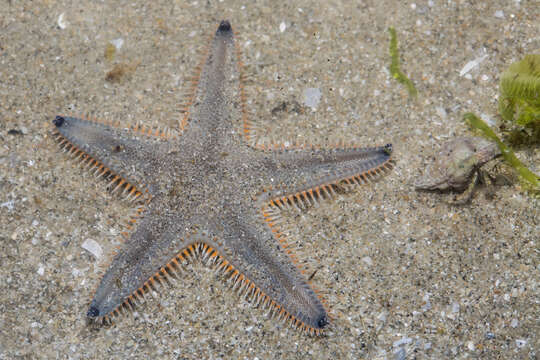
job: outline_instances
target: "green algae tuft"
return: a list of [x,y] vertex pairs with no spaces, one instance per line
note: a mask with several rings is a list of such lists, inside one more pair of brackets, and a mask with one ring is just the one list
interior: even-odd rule
[[417,97],[417,91],[415,87],[413,82],[401,71],[399,61],[399,54],[397,44],[397,37],[395,29],[392,27],[389,28],[390,36],[390,49],[391,63],[389,67],[389,70],[392,76],[400,83],[406,86],[410,97]]
[[528,54],[520,61],[512,63],[501,75],[500,84],[499,111],[504,120],[514,122],[519,125],[524,126],[540,126],[540,54]]

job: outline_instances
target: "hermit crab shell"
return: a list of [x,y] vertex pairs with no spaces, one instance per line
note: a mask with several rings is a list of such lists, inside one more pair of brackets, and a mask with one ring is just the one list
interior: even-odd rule
[[449,141],[443,145],[440,152],[435,158],[435,162],[428,166],[423,177],[415,183],[416,189],[423,190],[444,190],[464,191],[470,183],[475,171],[487,162],[500,155],[500,150],[496,144],[480,137],[462,137]]

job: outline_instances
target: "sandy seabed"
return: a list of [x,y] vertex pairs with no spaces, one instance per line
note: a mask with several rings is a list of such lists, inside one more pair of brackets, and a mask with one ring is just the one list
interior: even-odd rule
[[[77,358],[341,359],[414,359],[435,358],[536,359],[539,347],[539,203],[521,192],[518,182],[478,190],[470,204],[458,207],[447,204],[450,195],[416,193],[412,185],[444,141],[470,133],[461,117],[469,110],[497,123],[498,75],[512,62],[540,49],[540,6],[534,1],[409,1],[298,1],[291,5],[260,1],[116,1],[3,1],[0,11],[0,358]],[[270,318],[239,298],[212,271],[196,263],[175,288],[164,290],[133,315],[118,319],[114,326],[97,329],[86,324],[85,314],[100,277],[100,268],[108,261],[129,206],[108,194],[103,183],[92,179],[59,152],[50,135],[51,121],[57,113],[90,114],[131,124],[138,122],[174,127],[179,118],[179,98],[205,44],[221,19],[229,19],[237,32],[250,81],[246,85],[250,113],[264,124],[271,138],[289,138],[320,144],[334,143],[342,139],[367,145],[393,142],[397,167],[384,179],[304,212],[286,214],[293,238],[302,246],[298,255],[316,272],[312,283],[321,290],[333,317],[332,326],[322,338],[307,337]],[[410,100],[406,90],[389,75],[388,26],[397,28],[402,70],[416,83],[418,100]],[[536,173],[540,172],[540,149],[518,150],[517,155]],[[315,109],[303,106],[305,89],[319,89],[322,96]],[[107,74],[120,63],[129,70],[116,82],[107,81]],[[104,254],[97,258],[81,246],[87,240],[97,241]],[[108,43],[121,44],[111,61],[105,55]],[[491,171],[509,172],[499,160]],[[479,63],[464,74],[464,66],[475,59]]]

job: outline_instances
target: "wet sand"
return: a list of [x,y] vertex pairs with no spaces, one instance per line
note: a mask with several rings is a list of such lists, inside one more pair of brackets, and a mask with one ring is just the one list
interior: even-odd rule
[[[389,359],[440,358],[533,359],[539,355],[539,202],[524,195],[510,170],[499,160],[489,170],[507,175],[512,184],[480,188],[469,205],[456,207],[446,203],[453,196],[414,192],[413,184],[445,140],[471,134],[461,117],[470,110],[497,124],[498,75],[512,62],[540,49],[540,8],[531,1],[451,2],[434,0],[418,2],[335,2],[299,1],[294,6],[260,2],[105,2],[5,2],[0,11],[0,290],[0,358],[200,358],[219,359],[314,358]],[[313,284],[320,290],[332,315],[332,325],[323,338],[309,338],[272,319],[239,298],[211,270],[195,263],[175,288],[163,291],[133,315],[118,319],[114,326],[97,329],[86,324],[85,314],[128,211],[129,205],[107,194],[104,183],[91,178],[60,153],[49,134],[51,120],[59,113],[89,114],[107,119],[173,126],[180,119],[179,98],[204,46],[221,19],[229,19],[238,33],[249,80],[246,86],[252,116],[264,124],[269,138],[305,140],[317,144],[336,143],[342,139],[367,145],[393,143],[397,164],[386,178],[302,213],[286,213],[292,237],[300,247],[298,254],[314,272]],[[389,75],[388,26],[396,27],[402,69],[419,89],[416,101]],[[540,172],[540,149],[522,149],[516,153],[536,174]],[[321,98],[315,109],[305,106],[303,94],[308,88],[320,89]],[[105,78],[117,64],[124,64],[128,72],[113,83]],[[90,239],[98,243],[104,254],[97,258],[81,246]],[[123,43],[110,61],[105,55],[108,42]],[[463,74],[465,65],[477,58],[479,64]]]

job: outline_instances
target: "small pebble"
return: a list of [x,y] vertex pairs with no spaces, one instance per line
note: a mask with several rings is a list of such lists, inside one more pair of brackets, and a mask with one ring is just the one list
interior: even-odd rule
[[447,116],[447,114],[446,110],[442,107],[439,106],[435,108],[437,113],[441,118],[442,120],[446,120]]
[[3,207],[7,208],[7,210],[11,212],[12,211],[14,210],[14,201],[12,200],[2,203],[0,203],[0,208]]
[[429,294],[425,294],[423,298],[424,304],[422,307],[422,311],[427,311],[431,309],[431,304],[429,300]]
[[527,340],[523,339],[516,339],[515,342],[517,347],[520,348],[524,347],[527,343]]
[[116,38],[118,39],[111,40],[110,43],[115,46],[115,47],[118,51],[123,45],[124,41],[122,38]]
[[315,109],[319,103],[321,99],[322,94],[319,88],[309,88],[305,89],[303,94],[304,98],[304,104],[309,107],[313,109]]
[[395,352],[394,357],[395,360],[405,360],[406,358],[406,352],[404,348],[401,348]]
[[412,342],[412,338],[405,337],[401,339],[396,341],[393,343],[393,347],[398,347],[404,344],[410,344]]
[[373,260],[368,256],[364,257],[363,256],[362,261],[368,266],[372,266],[373,264]]

